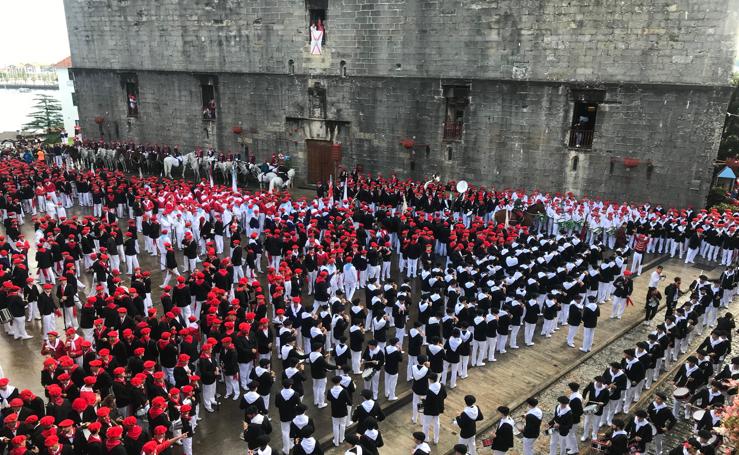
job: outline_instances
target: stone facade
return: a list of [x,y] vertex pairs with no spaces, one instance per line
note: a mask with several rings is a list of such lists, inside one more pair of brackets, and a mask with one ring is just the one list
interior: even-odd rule
[[[728,84],[734,56],[739,0],[640,0],[621,2],[602,0],[158,0],[65,0],[81,123],[86,135],[148,143],[179,144],[183,151],[210,144],[223,151],[240,149],[232,126],[243,126],[241,138],[261,160],[280,150],[293,156],[299,179],[307,182],[310,164],[305,139],[321,139],[341,144],[344,166],[362,165],[365,171],[419,178],[438,172],[445,178],[509,187],[573,192],[593,196],[680,205],[700,205],[709,188],[712,167],[731,90]],[[576,101],[598,105],[591,147],[570,147]],[[309,53],[308,23],[317,9],[326,17],[326,41],[320,57]],[[453,90],[463,94],[463,126],[445,139],[444,126]],[[201,84],[208,78],[215,85],[217,120],[203,121]],[[127,118],[125,78],[135,74],[139,106],[138,118]],[[412,152],[399,145],[403,138],[414,138],[416,145]],[[622,164],[625,157],[639,159],[641,164],[631,170]],[[99,115],[106,119],[100,128],[93,121]]]

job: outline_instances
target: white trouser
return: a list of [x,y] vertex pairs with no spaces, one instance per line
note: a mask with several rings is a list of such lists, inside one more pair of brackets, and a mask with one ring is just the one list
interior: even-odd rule
[[386,371],[384,374],[384,389],[385,397],[391,400],[397,400],[396,392],[396,388],[398,380],[398,374],[388,374]]
[[42,316],[42,326],[43,338],[45,341],[48,337],[47,334],[51,331],[55,330],[56,320],[56,316],[53,312],[52,314]]
[[137,255],[126,255],[126,264],[127,270],[129,274],[133,274],[135,268],[141,267],[139,265]]
[[536,326],[536,324],[534,323],[525,323],[524,332],[524,340],[526,345],[530,345],[533,344],[533,338]]
[[496,361],[495,356],[496,349],[497,345],[497,337],[487,337],[487,361],[491,362]]
[[38,309],[38,303],[34,301],[28,303],[28,317],[27,319],[29,322],[34,319],[41,319],[40,313]]
[[574,339],[579,329],[579,325],[575,326],[576,325],[569,325],[568,327],[567,344],[571,346],[574,346]]
[[584,332],[582,349],[589,352],[592,347],[594,335],[594,332],[595,328],[584,328]]
[[293,446],[293,441],[290,437],[290,426],[291,422],[284,422],[280,421],[280,426],[282,438],[282,453],[289,453]]
[[612,300],[612,307],[611,318],[621,318],[623,314],[625,309],[626,299],[622,297],[616,297],[614,296]]
[[480,366],[484,365],[487,352],[487,340],[481,341],[473,340],[472,344],[472,348],[471,357],[472,366]]
[[63,309],[65,321],[65,328],[72,327],[76,329],[78,326],[76,318],[74,314],[74,306],[70,307],[65,306]]
[[606,413],[604,408],[603,414],[600,416],[593,414],[585,414],[585,422],[583,428],[583,438],[587,438],[589,437],[593,439],[597,439],[597,434],[602,422],[607,419]]
[[22,338],[29,338],[29,335],[27,334],[25,324],[26,324],[25,316],[19,317],[13,317],[13,330],[15,339]]
[[361,351],[350,351],[351,353],[351,357],[352,373],[355,374],[360,374],[361,370],[360,369]]
[[315,406],[322,406],[325,404],[326,396],[325,392],[327,381],[326,377],[319,379],[313,379],[313,392],[314,396],[313,398]]
[[380,375],[376,373],[372,377],[369,381],[364,381],[364,388],[372,391],[373,399],[376,401],[378,397],[379,389]]
[[498,340],[498,352],[502,353],[506,353],[505,347],[507,342],[508,336],[509,335],[505,335],[499,334],[497,338]]
[[568,434],[565,438],[566,440],[566,447],[569,453],[576,453],[579,451],[578,444],[577,435],[579,431],[579,423],[573,425]]
[[655,434],[653,438],[654,447],[654,451],[655,455],[662,455],[663,450],[664,434]]
[[437,444],[439,440],[440,424],[440,420],[439,416],[432,416],[423,414],[422,423],[422,431],[426,436],[426,440],[429,441],[432,439],[429,436],[429,428],[433,423],[433,440],[434,444]]
[[693,249],[689,248],[686,255],[685,263],[694,263],[695,258],[700,250],[697,248]]
[[162,370],[164,373],[166,382],[173,385],[175,384],[174,372],[174,368],[164,367],[163,366]]
[[216,382],[210,384],[203,384],[203,403],[206,410],[211,411],[214,409],[212,407],[216,402],[215,396],[216,392]]
[[187,455],[192,455],[192,439],[191,437],[187,437],[182,440],[182,449],[184,454]]
[[417,395],[416,393],[412,393],[412,422],[417,424],[419,412],[419,406],[422,402],[424,398],[424,396]]
[[407,276],[410,277],[416,277],[417,275],[417,269],[418,259],[407,259]]
[[517,337],[521,326],[519,325],[513,325],[511,326],[510,335],[509,337],[510,341],[509,346],[512,348],[518,348],[517,341]]
[[234,400],[240,396],[239,382],[236,375],[225,375],[226,391],[226,396],[233,396]]
[[346,427],[346,417],[332,417],[333,441],[334,446],[337,447],[341,445],[344,440]]
[[248,390],[248,384],[250,381],[250,374],[252,370],[253,366],[253,362],[246,363],[239,363],[239,369],[240,385],[243,390]]
[[475,441],[475,437],[473,436],[474,437],[464,438],[460,437],[457,444],[461,444],[466,446],[467,448],[467,454],[470,455],[475,455],[477,454]]
[[444,360],[443,366],[443,370],[441,378],[441,383],[446,385],[447,374],[450,374],[449,387],[451,388],[455,388],[458,374],[459,367],[459,363],[450,363]]
[[639,252],[634,251],[633,256],[631,267],[630,271],[635,274],[641,274],[642,268],[642,262],[643,254]]
[[[565,455],[567,452],[567,436],[561,436],[558,431],[554,430],[550,436],[550,442],[549,455]],[[533,446],[536,439],[530,438],[523,438],[523,455],[534,455]]]

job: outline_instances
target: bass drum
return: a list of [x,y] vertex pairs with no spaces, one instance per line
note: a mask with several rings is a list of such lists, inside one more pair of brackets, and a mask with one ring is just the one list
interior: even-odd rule
[[361,375],[363,380],[367,381],[371,380],[376,373],[376,370],[373,368],[366,368],[362,371]]
[[522,422],[517,422],[514,427],[514,436],[518,437],[519,438],[523,438],[523,433],[525,426],[526,425]]

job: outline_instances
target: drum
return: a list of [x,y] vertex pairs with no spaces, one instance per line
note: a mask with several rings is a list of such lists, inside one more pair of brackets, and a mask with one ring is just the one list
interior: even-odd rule
[[597,412],[598,412],[599,406],[600,405],[595,404],[591,404],[586,406],[583,408],[583,413],[586,414],[593,414]]
[[692,415],[693,419],[696,423],[701,421],[702,420],[704,416],[706,411],[701,409],[700,410],[696,410]]
[[11,322],[13,318],[8,308],[4,308],[0,310],[0,323],[5,324]]
[[525,425],[523,422],[519,422],[515,424],[513,432],[514,436],[518,437],[519,438],[523,438],[523,432]]
[[690,395],[690,391],[688,388],[684,387],[679,387],[678,389],[677,387],[673,393],[673,396],[676,400],[683,401],[688,399]]
[[607,441],[603,440],[592,440],[591,444],[591,448],[593,453],[605,453],[609,450],[608,449]]
[[364,381],[368,381],[372,379],[376,372],[374,368],[366,368],[362,371],[361,376]]

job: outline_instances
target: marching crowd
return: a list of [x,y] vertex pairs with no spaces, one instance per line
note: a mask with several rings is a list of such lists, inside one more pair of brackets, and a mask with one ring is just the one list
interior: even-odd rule
[[[44,398],[0,379],[0,404],[4,421],[0,436],[0,452],[66,454],[168,454],[178,445],[189,455],[201,415],[216,411],[223,400],[232,398],[244,411],[243,438],[252,454],[277,453],[276,438],[283,453],[323,454],[313,418],[316,409],[330,407],[334,446],[347,445],[347,454],[381,453],[383,412],[379,397],[396,401],[398,381],[410,381],[413,422],[422,425],[414,434],[414,455],[429,454],[429,443],[438,442],[445,398],[472,369],[486,367],[509,349],[535,345],[566,326],[568,346],[590,352],[604,303],[611,302],[603,317],[620,318],[633,293],[632,275],[641,273],[644,253],[668,254],[693,262],[697,256],[728,266],[718,280],[692,283],[690,301],[678,308],[679,280],[665,291],[670,315],[642,342],[581,391],[576,383],[561,401],[552,424],[551,452],[576,453],[579,418],[584,417],[583,438],[597,437],[602,425],[615,425],[609,453],[620,454],[622,432],[659,444],[664,402],[637,414],[633,429],[614,416],[626,410],[704,326],[716,327],[703,345],[703,358],[687,364],[678,384],[689,388],[691,400],[708,389],[703,407],[713,406],[714,390],[703,364],[712,365],[719,385],[739,371],[736,360],[718,372],[729,352],[719,352],[731,336],[730,315],[719,317],[719,308],[728,305],[736,292],[737,227],[739,222],[731,213],[620,204],[565,195],[473,188],[458,194],[453,184],[423,183],[353,173],[320,187],[314,200],[188,181],[134,177],[106,169],[88,170],[10,157],[0,162],[0,210],[5,232],[0,238],[0,317],[7,335],[28,340],[27,323],[41,320]],[[455,422],[460,426],[457,454],[476,453],[476,424],[484,417],[471,394]],[[494,452],[504,453],[513,447],[513,422],[508,408],[500,407],[502,420],[491,443]],[[524,453],[531,454],[543,415],[532,397],[524,431]],[[645,323],[651,324],[660,299],[657,271],[645,300]],[[153,256],[164,274],[160,284],[138,263],[140,254]],[[33,223],[33,238],[21,234],[24,223]],[[646,438],[645,420],[658,430]]]

